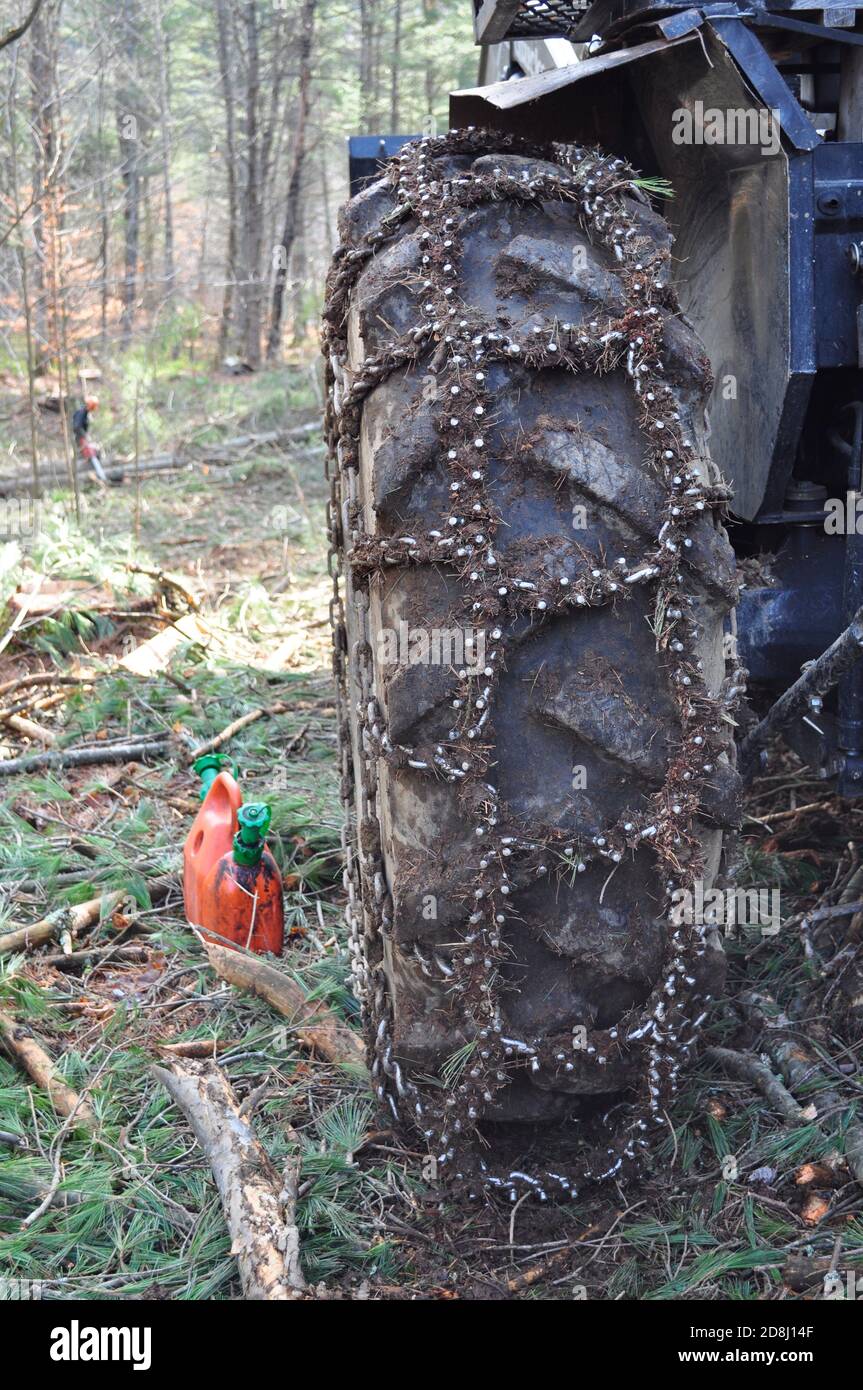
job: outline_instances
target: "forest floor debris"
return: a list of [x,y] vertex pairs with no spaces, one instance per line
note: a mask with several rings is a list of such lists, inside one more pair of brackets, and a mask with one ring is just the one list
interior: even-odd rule
[[[685,1079],[666,1146],[641,1187],[565,1204],[447,1206],[425,1175],[424,1154],[382,1124],[364,1076],[343,920],[336,722],[330,679],[323,482],[315,438],[301,431],[207,475],[199,469],[89,493],[81,529],[68,520],[66,501],[44,499],[39,530],[0,565],[0,601],[38,576],[112,592],[107,612],[75,605],[39,614],[18,608],[0,640],[0,696],[5,712],[37,722],[54,736],[50,749],[0,716],[0,953],[0,1011],[9,1046],[0,1048],[0,1273],[42,1282],[44,1298],[242,1298],[255,1288],[230,1224],[237,1211],[229,1173],[220,1179],[184,1087],[178,1111],[154,1066],[176,1077],[214,1076],[262,1153],[281,1271],[267,1288],[323,1284],[330,1296],[381,1299],[775,1299],[824,1297],[827,1276],[863,1275],[863,1188],[852,1178],[863,1093],[863,868],[859,848],[863,806],[841,801],[785,753],[752,785],[735,883],[779,890],[784,925],[774,937],[740,926],[727,934],[732,1002],[710,1019],[707,1051]],[[237,761],[246,797],[273,803],[272,847],[285,877],[288,943],[280,963],[204,948],[183,920],[179,881],[182,843],[197,804],[188,765],[195,752],[219,746]],[[30,1073],[14,1045],[30,1038],[43,1052],[58,1083],[88,1106],[86,1126],[75,1125],[47,1073]],[[200,624],[138,675],[128,658],[188,619]],[[236,380],[237,400],[285,392],[289,372]]]

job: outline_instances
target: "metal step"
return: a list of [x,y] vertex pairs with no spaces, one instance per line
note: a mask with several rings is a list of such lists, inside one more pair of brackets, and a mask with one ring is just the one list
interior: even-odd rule
[[483,44],[495,43],[520,38],[542,38],[557,37],[570,38],[589,7],[589,0],[474,0],[474,21],[476,41]]

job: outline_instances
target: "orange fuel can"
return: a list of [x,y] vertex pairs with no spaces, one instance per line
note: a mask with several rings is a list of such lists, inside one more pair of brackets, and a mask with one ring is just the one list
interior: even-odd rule
[[230,850],[238,826],[237,815],[242,803],[242,794],[234,776],[233,765],[228,757],[218,754],[207,754],[197,759],[193,765],[201,780],[200,798],[202,802],[185,842],[183,883],[185,913],[190,925],[200,925],[200,907],[202,886],[212,866]]
[[210,869],[202,885],[199,924],[205,936],[219,944],[240,946],[257,953],[281,954],[284,941],[284,915],[282,878],[275,860],[266,848],[265,838],[270,822],[270,808],[263,803],[247,803],[237,812],[238,828],[231,850],[223,855]]

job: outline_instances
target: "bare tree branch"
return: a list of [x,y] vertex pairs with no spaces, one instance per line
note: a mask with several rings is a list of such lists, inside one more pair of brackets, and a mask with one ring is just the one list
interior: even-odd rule
[[0,50],[19,40],[27,31],[35,19],[41,7],[43,0],[35,0],[29,13],[21,23],[7,31],[0,39]]

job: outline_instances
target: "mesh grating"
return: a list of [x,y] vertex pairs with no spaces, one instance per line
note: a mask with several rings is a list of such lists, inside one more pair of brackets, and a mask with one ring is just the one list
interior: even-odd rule
[[547,0],[521,0],[520,5],[509,26],[506,38],[524,38],[570,37],[589,6],[589,0]]

